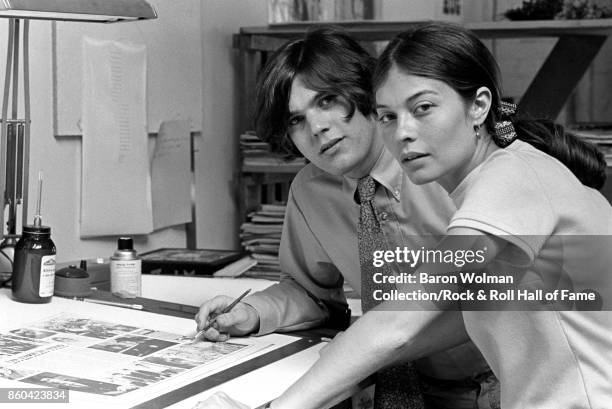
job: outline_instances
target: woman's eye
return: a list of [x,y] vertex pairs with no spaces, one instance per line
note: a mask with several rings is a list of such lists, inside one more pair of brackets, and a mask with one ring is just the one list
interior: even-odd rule
[[414,111],[417,114],[423,114],[428,112],[433,106],[433,104],[429,103],[423,103],[416,106],[416,107]]

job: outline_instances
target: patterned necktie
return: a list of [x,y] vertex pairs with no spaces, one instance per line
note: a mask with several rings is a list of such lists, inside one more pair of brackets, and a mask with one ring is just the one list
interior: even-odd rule
[[373,201],[376,188],[376,181],[369,175],[359,180],[358,185],[358,190],[360,202],[360,212],[358,228],[358,239],[361,274],[361,287],[362,309],[365,313],[380,303],[374,300],[373,294],[376,289],[386,292],[394,288],[393,284],[374,284],[373,278],[375,273],[381,273],[386,276],[392,275],[390,267],[386,264],[378,268],[374,267],[373,262],[373,252],[377,250],[386,250],[387,248],[382,230],[379,221]]
[[[368,175],[358,181],[358,191],[360,202],[360,213],[358,227],[358,241],[361,272],[361,286],[362,308],[364,313],[376,306],[379,302],[374,300],[373,293],[376,289],[387,292],[395,288],[393,284],[374,284],[373,275],[378,272],[385,276],[393,275],[390,267],[386,264],[378,268],[373,266],[373,251],[378,250],[388,250],[373,201],[376,188],[376,183],[372,177]],[[375,400],[374,409],[421,409],[425,408],[419,385],[419,378],[411,362],[384,369],[376,374]]]

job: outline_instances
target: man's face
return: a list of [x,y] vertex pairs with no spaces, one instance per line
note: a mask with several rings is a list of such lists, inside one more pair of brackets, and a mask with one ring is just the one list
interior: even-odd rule
[[377,129],[376,122],[370,117],[366,117],[356,109],[352,118],[346,119],[349,112],[349,104],[344,98],[338,95],[324,93],[312,90],[306,87],[299,76],[293,81],[289,101],[289,117],[288,134],[292,141],[298,149],[308,160],[321,169],[333,175],[353,177],[357,178],[367,175],[375,163],[383,147],[382,140],[376,135]]

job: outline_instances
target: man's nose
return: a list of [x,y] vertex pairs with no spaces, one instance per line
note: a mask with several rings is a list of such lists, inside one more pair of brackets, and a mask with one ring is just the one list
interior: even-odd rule
[[311,132],[313,136],[318,137],[330,131],[330,122],[326,115],[322,114],[312,114],[308,119],[310,124]]

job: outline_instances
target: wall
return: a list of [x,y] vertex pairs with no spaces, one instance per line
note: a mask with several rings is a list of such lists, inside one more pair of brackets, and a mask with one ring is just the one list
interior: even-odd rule
[[[517,103],[520,98],[541,66],[545,58],[556,43],[557,38],[547,38],[500,39],[493,40],[488,43],[500,66],[503,90],[503,96],[513,98]],[[504,19],[503,14],[506,10],[520,6],[522,2],[515,0],[496,0],[486,11],[487,15],[482,16],[487,20]]]
[[267,24],[267,3],[262,0],[204,0],[202,4],[202,18],[203,118],[202,137],[197,146],[196,177],[198,183],[196,193],[197,246],[201,248],[238,248],[237,200],[238,142],[238,91],[240,74],[236,51],[232,49],[232,34],[237,33],[241,26],[259,26]]
[[[54,30],[52,21],[31,21],[30,26],[30,78],[32,119],[30,163],[30,181],[35,180],[39,170],[43,170],[44,178],[42,209],[44,223],[52,227],[52,237],[57,247],[58,261],[76,260],[80,258],[108,257],[116,247],[116,237],[109,237],[81,240],[79,234],[81,151],[80,137],[54,137],[54,127],[65,130],[62,134],[73,134],[80,109],[79,100],[74,96],[80,96],[80,86],[78,82],[74,85],[75,78],[69,74],[69,67],[80,73],[76,67],[80,66],[80,36],[86,32],[99,39],[105,33],[111,37],[120,33],[118,39],[142,40],[146,32],[142,24],[161,24],[153,22],[124,23],[107,25],[58,22],[58,31]],[[149,106],[148,115],[159,119],[148,123],[154,130],[160,119],[175,119],[178,115],[177,101],[197,108],[191,116],[196,131],[201,127],[201,65],[200,46],[199,42],[193,46],[197,55],[196,64],[186,64],[191,76],[195,72],[195,83],[188,84],[186,89],[197,89],[195,102],[183,92],[173,94],[163,88],[185,81],[185,75],[175,68],[180,61],[170,61],[166,58],[149,58],[149,77],[159,78],[148,84],[148,89],[158,89],[161,96],[156,98],[160,103]],[[135,237],[135,246],[140,252],[161,247],[182,247],[186,245],[185,228],[181,226],[166,229],[144,236]],[[172,42],[185,31],[169,33],[159,32],[159,36],[168,36],[163,49],[155,48],[149,50],[149,55],[154,57],[157,52],[176,52],[177,46],[172,46]],[[153,4],[157,6],[161,23],[163,16],[169,18],[167,10],[172,8],[172,0],[153,0]],[[200,39],[199,0],[190,0],[196,11],[195,26],[185,26],[184,30],[197,30],[193,38]],[[54,116],[54,83],[58,86],[56,90],[60,100],[60,110],[68,120],[58,122]],[[36,183],[29,183],[29,215],[33,214],[36,195]],[[61,74],[69,75],[59,79],[54,75],[55,61],[63,66]],[[5,33],[7,25],[4,19],[0,23],[0,32]],[[6,47],[5,43],[0,43],[0,54],[4,58]],[[0,74],[4,79],[4,63],[1,63]],[[60,33],[60,43],[55,43],[55,35]],[[130,32],[135,32],[137,38],[130,37]]]
[[[574,93],[570,98],[557,120],[562,123],[570,123],[576,121],[589,121],[612,122],[612,97],[609,91],[612,87],[612,41],[610,37],[606,42],[578,85]],[[556,39],[546,38],[528,38],[516,40],[496,40],[493,44],[493,49],[501,68],[505,95],[517,98],[523,93],[529,83],[556,42]],[[504,10],[522,5],[520,0],[497,0],[497,11],[499,16]]]
[[612,88],[612,39],[609,37],[604,44],[598,55],[582,79],[578,86],[571,102],[573,116],[576,121],[581,122],[603,122],[612,123],[612,95],[610,91]]
[[202,75],[200,0],[147,0],[156,8],[158,19],[114,24],[69,23],[63,22],[56,22],[54,47],[56,52],[55,82],[57,91],[55,103],[55,121],[56,135],[80,135],[82,67],[82,40],[85,36],[96,39],[143,44],[147,47],[147,119],[149,132],[157,132],[161,121],[171,119],[184,119],[190,121],[192,130],[201,131],[202,101],[201,87]]
[[[192,130],[201,132],[201,138],[196,138],[196,190],[197,247],[222,248],[238,247],[237,236],[235,185],[237,164],[237,90],[238,66],[235,53],[231,47],[233,34],[242,26],[267,24],[267,9],[263,0],[180,0],[180,11],[192,7],[190,24],[182,24],[179,29],[158,32],[162,42],[149,44],[148,52],[158,56],[149,60],[149,78],[156,78],[147,86],[156,96],[156,101],[148,101],[149,131],[155,131],[161,119],[181,117],[192,120]],[[96,37],[145,42],[150,40],[151,29],[156,22],[142,22],[100,26],[60,22],[55,31],[51,22],[32,20],[30,30],[30,72],[32,107],[30,174],[35,176],[40,169],[44,172],[43,213],[44,222],[53,228],[53,239],[58,247],[58,261],[110,256],[116,245],[114,237],[80,240],[79,235],[81,145],[78,128],[79,92],[78,74],[80,45],[77,40],[84,34]],[[134,238],[136,247],[140,252],[161,247],[184,247],[186,243],[184,227],[177,227]],[[168,12],[176,4],[174,0],[151,0],[162,17],[170,18]],[[33,215],[36,187],[33,183],[29,188],[29,213]],[[0,55],[4,56],[6,37],[0,38]],[[0,32],[6,33],[6,20],[0,20]],[[181,35],[191,38],[191,45],[179,40]],[[4,62],[0,66],[0,79],[4,79]],[[54,127],[63,136],[54,137]],[[54,100],[54,80],[57,87]],[[55,43],[54,35],[61,43]]]

